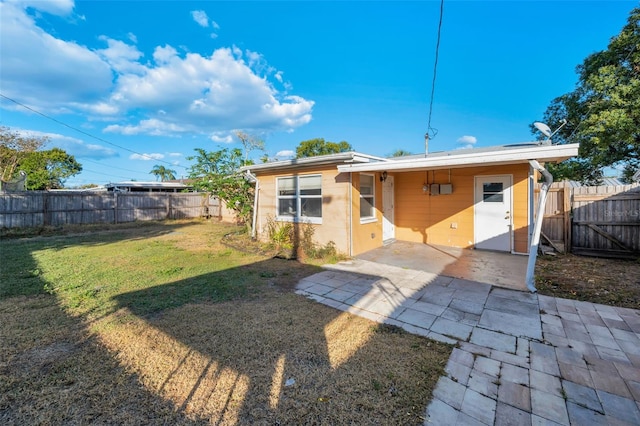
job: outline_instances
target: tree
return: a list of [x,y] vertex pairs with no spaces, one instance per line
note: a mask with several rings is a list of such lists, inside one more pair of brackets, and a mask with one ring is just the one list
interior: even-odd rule
[[557,179],[567,178],[579,180],[588,183],[598,183],[603,175],[603,169],[607,167],[623,167],[623,179],[628,180],[640,166],[640,8],[635,8],[631,12],[627,23],[619,34],[611,39],[607,49],[590,55],[577,68],[579,79],[576,89],[553,100],[545,112],[543,121],[555,130],[567,119],[567,124],[554,135],[554,142],[565,143],[580,143],[579,157],[548,168]]
[[244,154],[244,158],[245,162],[248,161],[249,154],[255,150],[264,151],[265,144],[263,140],[256,137],[241,131],[236,131],[235,133],[236,137],[240,140],[243,146]]
[[194,180],[194,186],[197,190],[207,192],[217,197],[225,203],[227,207],[234,210],[239,221],[250,227],[252,217],[254,189],[252,185],[239,170],[239,168],[252,162],[243,159],[243,152],[239,149],[223,149],[218,151],[208,152],[200,148],[196,148],[197,155],[186,158],[196,162],[190,167],[189,177]]
[[337,143],[325,141],[322,137],[309,140],[300,142],[300,143],[296,149],[296,154],[297,158],[309,157],[353,151],[353,147],[348,142],[344,141]]
[[162,165],[155,165],[150,173],[156,176],[156,180],[160,180],[162,182],[169,180],[175,180],[176,178],[175,174],[176,172],[175,170],[169,169]]
[[23,136],[10,130],[10,128],[4,126],[0,126],[0,179],[7,181],[17,176],[19,171],[18,166],[28,155],[44,146],[48,142],[48,138],[42,137]]
[[54,149],[43,151],[35,151],[30,153],[19,162],[19,169],[27,173],[27,184],[26,186],[28,190],[40,190],[59,189],[64,187],[64,183],[67,178],[76,175],[82,171],[82,166],[75,160],[74,156],[70,155],[60,148],[52,148]]
[[396,149],[389,157],[393,158],[398,157],[413,155],[412,153],[406,150],[402,149]]

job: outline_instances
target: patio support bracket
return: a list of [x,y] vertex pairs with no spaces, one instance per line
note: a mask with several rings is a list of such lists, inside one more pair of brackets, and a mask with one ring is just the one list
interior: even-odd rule
[[526,275],[526,284],[529,291],[533,293],[537,292],[534,280],[534,273],[538,250],[540,240],[541,230],[545,207],[548,191],[553,182],[553,176],[535,160],[529,160],[529,164],[536,170],[540,172],[545,178],[545,182],[542,185],[540,192],[538,203],[538,210],[535,218],[534,229],[529,250],[529,256]]

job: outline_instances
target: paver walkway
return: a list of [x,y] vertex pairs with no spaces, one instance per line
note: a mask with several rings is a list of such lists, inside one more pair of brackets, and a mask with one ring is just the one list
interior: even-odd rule
[[446,376],[441,377],[434,391],[434,397],[426,410],[426,425],[640,425],[640,311],[550,297],[496,287],[486,284],[360,260],[330,266],[324,271],[304,279],[298,284],[297,292],[324,304],[379,322],[400,326],[407,331],[452,344],[457,343],[446,366]]

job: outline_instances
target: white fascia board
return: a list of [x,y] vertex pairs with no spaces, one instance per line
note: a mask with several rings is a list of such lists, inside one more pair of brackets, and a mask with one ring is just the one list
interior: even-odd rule
[[385,158],[373,156],[356,152],[347,152],[313,157],[308,157],[265,163],[244,166],[239,169],[243,172],[248,171],[254,172],[272,170],[288,170],[293,168],[302,167],[329,165],[340,163],[359,163],[382,162],[389,162],[390,160]]
[[382,163],[339,165],[337,170],[344,172],[389,171],[401,171],[424,170],[447,168],[456,168],[472,166],[485,166],[509,164],[526,163],[530,160],[537,160],[541,162],[551,162],[562,161],[578,155],[579,144],[569,144],[567,145],[559,145],[541,146],[511,149],[505,149],[472,153],[454,154],[444,156],[428,157],[416,159],[398,160]]

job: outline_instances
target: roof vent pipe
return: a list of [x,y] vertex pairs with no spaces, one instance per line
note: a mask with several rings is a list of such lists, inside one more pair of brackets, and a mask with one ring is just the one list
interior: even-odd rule
[[545,177],[545,181],[542,185],[540,192],[538,203],[538,210],[535,218],[534,229],[529,250],[529,256],[525,281],[529,291],[533,293],[537,292],[534,280],[534,273],[540,239],[541,230],[548,191],[553,182],[553,176],[535,160],[530,160],[529,163],[533,168],[541,173]]
[[429,136],[428,132],[426,132],[424,137],[425,141],[425,158],[428,154]]

